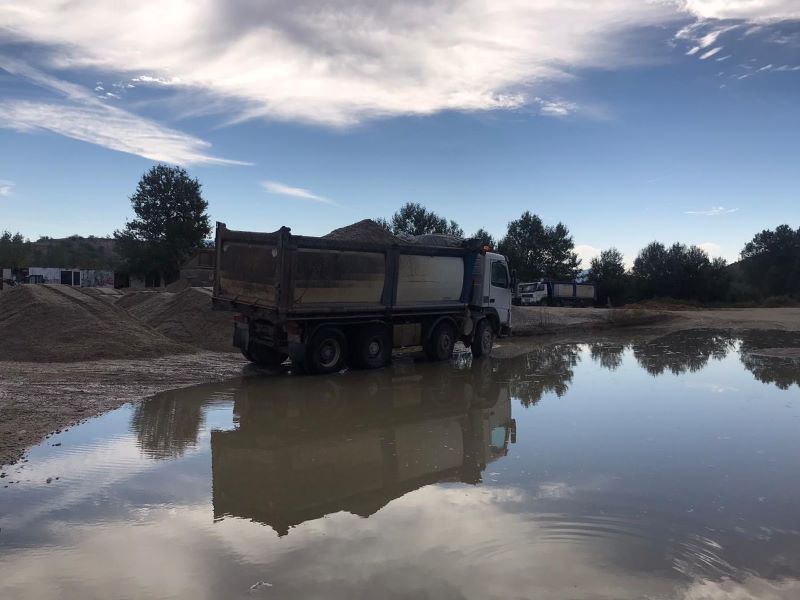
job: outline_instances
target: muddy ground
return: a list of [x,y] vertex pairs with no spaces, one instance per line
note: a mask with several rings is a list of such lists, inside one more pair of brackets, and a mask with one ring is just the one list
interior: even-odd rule
[[149,397],[161,391],[210,382],[221,381],[241,374],[249,364],[239,355],[231,353],[202,352],[194,354],[184,354],[140,360],[106,360],[64,363],[0,362],[0,465],[13,463],[22,456],[24,449],[38,442],[49,434],[130,402]]
[[[77,362],[36,362],[0,361],[0,466],[20,460],[25,449],[45,438],[48,434],[117,407],[127,402],[144,399],[160,391],[220,380],[243,374],[243,370],[252,369],[237,353],[197,352],[136,359],[92,360]],[[686,311],[656,311],[636,309],[546,308],[515,307],[513,315],[516,337],[499,341],[495,354],[502,357],[521,353],[535,345],[568,339],[590,341],[611,336],[630,335],[655,336],[671,331],[702,328],[737,330],[760,329],[800,331],[800,308],[698,310]]]

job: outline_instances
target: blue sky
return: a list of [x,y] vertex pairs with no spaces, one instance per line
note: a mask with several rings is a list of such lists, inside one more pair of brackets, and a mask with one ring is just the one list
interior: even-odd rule
[[549,223],[566,223],[584,260],[614,244],[630,259],[651,240],[692,242],[732,261],[753,233],[785,222],[800,227],[798,140],[800,129],[800,3],[795,0],[576,0],[572,2],[464,0],[376,3],[365,0],[339,0],[322,4],[305,0],[182,2],[13,0],[0,6],[0,227],[30,236],[108,235],[131,215],[128,199],[142,173],[157,161],[181,164],[202,182],[212,218],[233,227],[269,231],[288,224],[296,233],[319,234],[366,217],[388,216],[405,201],[415,201],[459,222],[469,234],[481,226],[501,237],[508,221],[531,209]]

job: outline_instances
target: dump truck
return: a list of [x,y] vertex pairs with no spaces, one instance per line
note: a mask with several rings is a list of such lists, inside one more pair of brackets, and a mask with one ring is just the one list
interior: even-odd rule
[[514,300],[515,304],[524,306],[535,305],[559,305],[588,306],[594,303],[596,296],[596,288],[594,284],[573,282],[541,280],[536,282],[518,284]]
[[510,311],[514,284],[505,258],[477,240],[467,240],[454,245],[430,245],[399,240],[387,242],[334,239],[293,235],[287,226],[271,233],[229,230],[224,223],[217,223],[215,272],[212,304],[214,309],[235,311],[233,342],[251,362],[266,366],[280,364],[287,358],[309,373],[334,373],[347,366],[355,368],[378,368],[389,362],[392,348],[422,346],[429,360],[449,360],[456,342],[463,341],[477,358],[490,353],[495,338],[511,334]]

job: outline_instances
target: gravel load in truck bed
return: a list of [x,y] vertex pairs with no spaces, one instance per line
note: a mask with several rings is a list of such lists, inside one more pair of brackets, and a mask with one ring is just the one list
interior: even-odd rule
[[365,219],[356,223],[340,228],[333,230],[322,238],[336,240],[351,240],[365,242],[386,244],[403,243],[401,239],[397,237],[376,222],[370,219]]

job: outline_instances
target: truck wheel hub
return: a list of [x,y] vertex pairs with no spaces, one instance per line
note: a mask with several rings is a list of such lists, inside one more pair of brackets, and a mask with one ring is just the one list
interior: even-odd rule
[[368,348],[368,353],[371,358],[377,357],[381,351],[381,344],[376,340],[374,340],[369,343]]
[[339,346],[334,340],[326,340],[320,347],[319,355],[321,361],[326,368],[333,364],[338,360],[340,352]]

